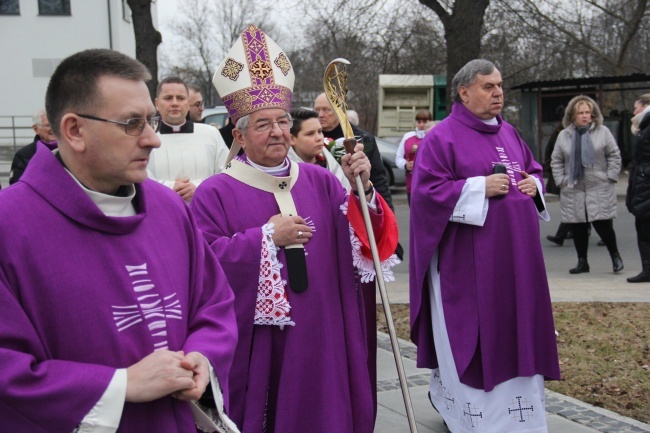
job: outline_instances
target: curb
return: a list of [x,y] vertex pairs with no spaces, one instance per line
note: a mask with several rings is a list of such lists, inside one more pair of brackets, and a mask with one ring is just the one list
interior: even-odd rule
[[[560,416],[603,433],[641,433],[650,432],[650,425],[599,407],[594,406],[571,397],[546,389],[546,412]],[[409,341],[399,339],[400,350],[402,357],[416,361],[417,346]],[[411,387],[428,385],[429,375],[420,374],[407,377],[407,383]],[[388,334],[378,331],[377,336],[378,348],[392,353],[392,348]],[[400,388],[398,379],[380,381],[377,386],[377,392],[389,391]]]

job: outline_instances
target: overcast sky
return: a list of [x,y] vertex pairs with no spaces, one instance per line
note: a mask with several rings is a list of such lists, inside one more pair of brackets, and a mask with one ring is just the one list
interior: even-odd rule
[[164,27],[164,25],[168,23],[176,12],[178,0],[158,0],[156,1],[158,16],[158,23],[160,27]]

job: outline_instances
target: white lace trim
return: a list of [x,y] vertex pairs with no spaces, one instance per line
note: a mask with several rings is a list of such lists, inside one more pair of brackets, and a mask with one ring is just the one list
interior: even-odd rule
[[[361,249],[362,244],[355,232],[351,224],[349,224],[350,240],[352,248],[353,264],[358,270],[360,278],[362,283],[368,283],[374,281],[376,277],[376,273],[373,260],[366,257],[362,254]],[[380,263],[385,283],[386,282],[393,282],[395,279],[392,268],[401,262],[395,254],[393,254],[387,259]],[[339,207],[343,214],[347,215],[348,209],[348,201],[346,195],[346,201]]]
[[272,236],[274,233],[274,224],[270,223],[262,227],[263,236],[262,241],[260,273],[254,320],[254,325],[272,325],[279,326],[281,330],[286,326],[296,326],[290,317],[290,306],[285,289],[287,282],[281,278],[281,270],[284,265],[277,260],[277,249],[273,241]]

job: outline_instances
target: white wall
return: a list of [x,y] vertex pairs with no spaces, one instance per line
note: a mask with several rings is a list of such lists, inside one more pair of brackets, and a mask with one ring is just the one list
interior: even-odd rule
[[[135,58],[135,42],[132,24],[123,19],[122,0],[70,0],[71,16],[38,16],[38,0],[20,0],[20,16],[0,15],[0,57],[2,65],[0,69],[0,116],[31,115],[39,106],[43,106],[45,93],[50,76],[57,64],[64,58],[76,52],[90,48],[111,48],[110,34],[112,33],[112,48]],[[110,3],[112,32],[109,32],[108,3]],[[155,4],[152,4],[155,19]],[[127,6],[127,12],[130,20],[130,13]]]

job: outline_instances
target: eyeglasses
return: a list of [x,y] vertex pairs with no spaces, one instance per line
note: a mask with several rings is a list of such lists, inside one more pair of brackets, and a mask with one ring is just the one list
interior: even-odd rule
[[277,121],[261,121],[253,125],[253,129],[257,132],[268,132],[273,128],[273,124],[277,123],[279,128],[283,130],[290,130],[293,124],[293,119],[289,118],[283,118]]
[[197,109],[205,107],[204,106],[204,101],[199,101],[195,103],[190,105],[191,106],[197,108]]
[[112,123],[124,126],[126,134],[132,136],[137,136],[141,135],[144,129],[146,124],[149,124],[154,131],[156,131],[158,127],[160,121],[160,117],[156,116],[149,119],[139,118],[135,118],[127,119],[126,122],[122,122],[113,120],[105,119],[89,115],[81,114],[76,114],[77,116],[88,119]]

